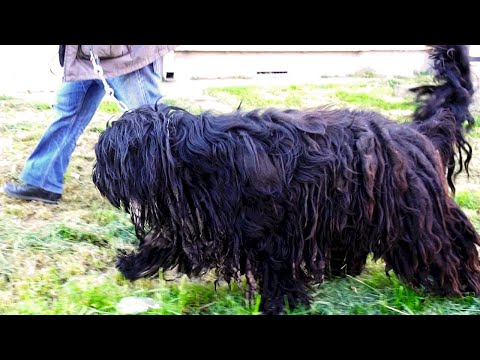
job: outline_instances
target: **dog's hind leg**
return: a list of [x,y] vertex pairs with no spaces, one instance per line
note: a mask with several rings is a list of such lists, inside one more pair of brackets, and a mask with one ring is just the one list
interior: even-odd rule
[[[365,268],[368,256],[371,252],[371,248],[370,241],[367,234],[371,230],[370,227],[364,226],[360,228],[352,228],[348,230],[344,229],[341,233],[330,236],[335,240],[331,241],[332,245],[327,253],[328,265],[326,270],[327,276],[342,277],[346,276],[346,275],[357,276],[361,274]],[[349,223],[354,224],[355,222],[352,218]]]
[[283,313],[286,305],[291,309],[301,305],[308,307],[310,303],[310,299],[307,293],[307,289],[304,281],[295,277],[292,265],[285,262],[279,262],[272,259],[267,259],[259,264],[259,286],[261,295],[260,310],[263,314],[276,315]]
[[363,270],[364,270],[369,252],[365,251],[354,251],[352,248],[344,246],[336,246],[331,249],[330,254],[330,258],[329,265],[327,268],[327,276],[342,277],[348,275],[355,276],[360,275]]
[[458,275],[460,282],[460,290],[463,294],[468,293],[473,293],[478,296],[480,295],[480,264],[479,253],[480,239],[472,224],[465,214],[453,200],[448,197],[447,202],[449,209],[446,221],[448,235],[452,243],[452,251],[461,260],[457,267]]
[[245,270],[246,284],[246,293],[245,295],[249,306],[252,306],[254,301],[255,296],[257,292],[257,285],[255,277],[253,272],[253,268],[250,260],[247,257],[246,262]]
[[422,229],[414,227],[405,227],[401,237],[386,252],[383,257],[388,268],[392,269],[397,276],[407,283],[417,288],[422,288],[430,292],[446,296],[460,296],[469,293],[480,295],[480,265],[478,248],[479,239],[474,227],[460,208],[449,196],[446,200],[444,213],[434,218],[432,214],[427,215],[430,219],[434,219],[432,229],[426,232],[426,225]]

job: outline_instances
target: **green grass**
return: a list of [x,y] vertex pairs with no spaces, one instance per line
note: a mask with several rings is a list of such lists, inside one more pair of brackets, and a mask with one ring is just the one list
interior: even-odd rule
[[480,192],[478,191],[461,191],[456,193],[455,199],[458,204],[462,207],[466,209],[468,209],[475,210],[480,209]]
[[415,107],[413,103],[408,101],[404,101],[394,102],[379,98],[368,93],[356,92],[347,92],[342,90],[335,93],[335,97],[340,101],[351,106],[380,111],[400,110],[404,110],[413,111]]
[[[26,101],[15,98],[10,96],[0,95],[0,105],[2,105],[2,112],[20,111],[24,111],[30,109],[34,111],[48,111],[52,110],[52,104],[48,103],[40,102],[35,102],[27,103]],[[99,111],[108,114],[119,115],[124,112],[118,107],[117,103],[109,100],[105,100],[101,102],[99,107]]]
[[108,100],[103,100],[105,101],[102,101],[99,107],[98,111],[103,112],[109,114],[120,115],[124,112],[123,111],[116,102]]
[[181,99],[165,99],[163,102],[168,105],[173,106],[178,106],[194,114],[198,114],[205,110],[210,110],[208,109],[204,109],[199,105],[190,99],[183,98]]
[[28,103],[23,100],[15,98],[15,97],[0,95],[0,105],[1,113],[10,113],[14,111],[25,111],[30,110],[38,112],[52,110],[52,104],[41,102],[34,102]]
[[50,110],[52,109],[52,105],[47,103],[32,103],[33,110],[34,109],[38,111],[45,111]]
[[474,124],[469,129],[467,124],[465,127],[469,136],[473,138],[475,138],[480,137],[480,116],[474,114]]
[[[214,97],[219,100],[230,105],[235,110],[241,103],[241,109],[266,108],[270,107],[287,108],[298,108],[311,107],[323,105],[332,101],[332,97],[331,92],[337,90],[340,85],[332,83],[327,83],[323,84],[301,84],[285,86],[273,86],[269,87],[253,86],[233,86],[217,88],[210,88],[205,91],[205,94]],[[352,84],[347,87],[352,90],[366,88],[367,84]]]
[[240,104],[243,109],[276,107],[283,108],[298,108],[313,107],[332,104],[379,111],[389,115],[391,111],[402,112],[410,112],[414,110],[413,95],[409,96],[407,100],[393,96],[396,86],[408,84],[407,80],[393,78],[382,80],[382,85],[378,85],[378,78],[376,82],[368,81],[363,83],[341,84],[330,83],[320,84],[304,84],[281,87],[235,86],[208,89],[205,93],[209,96],[215,97],[228,104],[234,109]]
[[[190,279],[174,271],[166,272],[163,276],[131,282],[125,280],[114,266],[118,252],[133,250],[138,243],[128,215],[110,205],[96,190],[91,180],[91,171],[94,161],[94,145],[107,122],[116,119],[122,112],[114,102],[103,101],[100,106],[99,111],[80,138],[65,177],[65,193],[58,206],[12,200],[0,192],[0,314],[118,314],[117,304],[125,297],[149,297],[160,307],[148,310],[144,314],[211,314],[254,315],[259,313],[259,295],[249,307],[243,296],[245,278],[240,284],[220,282],[215,292],[213,274],[209,273],[200,279]],[[208,110],[213,103],[235,109],[242,101],[242,109],[261,107],[302,108],[333,104],[351,107],[376,110],[395,119],[400,119],[413,110],[413,97],[398,94],[397,89],[428,81],[428,75],[422,74],[416,78],[394,77],[381,79],[365,71],[362,78],[351,78],[348,83],[332,78],[319,83],[278,86],[235,86],[206,89],[205,94],[211,101],[207,105],[188,98],[168,98],[166,103],[183,107],[195,113]],[[480,314],[480,300],[470,296],[463,298],[444,298],[428,295],[405,285],[392,274],[387,278],[382,263],[369,261],[366,270],[361,276],[326,280],[323,284],[313,287],[311,308],[288,310],[289,315],[369,314],[388,315],[429,314]],[[28,103],[5,94],[0,96],[0,184],[17,179],[25,160],[51,121],[52,111],[50,105],[43,103]],[[471,178],[458,177],[456,200],[476,227],[480,230],[480,171],[480,165],[475,154],[480,144],[479,121],[468,136],[475,149]]]
[[276,106],[287,107],[300,107],[300,99],[298,95],[298,88],[294,91],[288,91],[288,88],[271,88],[269,93],[263,88],[255,86],[230,86],[232,87],[216,88],[211,88],[206,91],[207,95],[218,98],[221,100],[226,102],[232,106],[232,108],[237,108],[241,103],[241,107],[245,109],[250,109],[256,107],[261,107],[263,108]]
[[366,69],[360,70],[358,71],[351,75],[351,76],[355,77],[366,78],[375,78],[380,77],[373,69],[369,68],[364,68]]

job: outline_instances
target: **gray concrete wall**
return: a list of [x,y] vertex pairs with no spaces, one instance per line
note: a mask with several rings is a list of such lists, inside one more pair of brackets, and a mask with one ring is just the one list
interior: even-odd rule
[[356,46],[256,46],[248,48],[240,46],[225,46],[225,50],[218,46],[206,46],[202,49],[198,46],[182,46],[176,49],[172,57],[165,66],[167,72],[173,72],[176,79],[220,78],[238,77],[243,78],[252,78],[262,74],[279,73],[290,77],[315,79],[319,77],[332,76],[344,76],[368,71],[387,76],[394,75],[403,75],[407,76],[426,69],[428,65],[428,60],[425,46],[407,46],[402,49],[396,46]]
[[[380,74],[391,75],[406,75],[425,69],[427,62],[425,46],[421,45],[220,45],[182,45],[165,60],[165,70],[174,72],[174,79],[246,77],[259,77],[258,72],[287,71],[287,77],[313,80],[320,76],[341,76],[357,72],[370,70]],[[62,70],[58,63],[58,45],[0,45],[0,93],[55,91],[61,81]],[[480,46],[472,45],[471,50],[472,55],[480,56]],[[476,70],[479,63],[475,63]]]

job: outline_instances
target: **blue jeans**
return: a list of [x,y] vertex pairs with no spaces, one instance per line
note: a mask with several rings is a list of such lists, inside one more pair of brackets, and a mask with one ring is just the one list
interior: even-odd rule
[[[36,186],[48,191],[61,194],[63,190],[63,179],[78,139],[93,117],[105,94],[103,83],[99,80],[87,80],[81,81],[63,82],[58,91],[56,103],[54,107],[54,120],[43,135],[33,152],[27,160],[19,179],[28,184]],[[126,104],[130,110],[144,104],[154,104],[162,97],[159,88],[162,76],[156,71],[155,62],[137,71],[107,80],[114,92],[115,97]]]

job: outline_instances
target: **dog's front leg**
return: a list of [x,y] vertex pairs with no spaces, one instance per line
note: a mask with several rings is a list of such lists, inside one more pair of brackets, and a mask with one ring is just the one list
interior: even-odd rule
[[178,261],[180,255],[178,251],[172,244],[157,233],[152,231],[141,240],[138,252],[128,254],[122,253],[117,260],[116,266],[125,278],[132,280],[136,280],[140,278],[151,277],[158,273],[160,267],[166,270],[173,268]]

